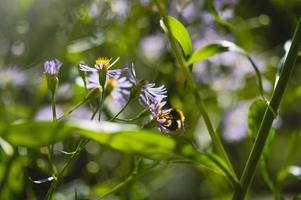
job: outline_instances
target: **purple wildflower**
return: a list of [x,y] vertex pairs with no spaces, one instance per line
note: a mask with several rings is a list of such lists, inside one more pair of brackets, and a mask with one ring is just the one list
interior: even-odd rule
[[60,68],[62,64],[59,60],[55,59],[53,60],[45,61],[44,66],[44,70],[45,76],[46,74],[48,88],[52,93],[53,94],[55,93],[58,87],[59,82],[58,75]]
[[88,89],[97,88],[103,88],[106,95],[110,95],[113,99],[120,107],[125,104],[130,94],[130,90],[133,85],[127,79],[127,78],[122,76],[127,70],[127,68],[117,69],[112,70],[110,69],[119,59],[118,57],[114,62],[110,63],[111,59],[104,58],[100,58],[96,60],[94,68],[90,67],[86,65],[80,64],[80,71],[91,72],[91,73],[88,77],[88,82],[87,87]]
[[[110,71],[109,69],[120,59],[118,58],[112,63],[110,63],[111,59],[108,59],[104,57],[102,58],[98,58],[96,61],[94,68],[90,67],[86,65],[80,64],[80,70],[86,72],[90,72],[94,73],[97,72],[98,74],[98,79],[99,85],[103,87],[104,89],[106,82],[106,78],[107,80],[108,73],[112,73],[115,71],[108,72]],[[116,71],[119,73],[122,73],[118,71]]]
[[62,64],[58,59],[53,59],[55,60],[50,60],[45,62],[44,65],[44,72],[49,75],[57,75],[59,72],[60,68]]
[[131,84],[134,85],[132,92],[135,95],[139,94],[139,100],[142,105],[151,112],[152,119],[156,121],[159,126],[160,131],[164,133],[168,133],[172,131],[176,131],[184,128],[184,116],[182,111],[173,108],[167,109],[163,109],[163,106],[167,103],[163,99],[167,97],[166,94],[166,89],[164,85],[157,87],[156,88],[154,83],[149,83],[148,81],[144,80],[139,81],[136,76],[133,63],[128,69],[128,79]]
[[[128,81],[126,77],[121,76],[125,69],[117,69],[115,70],[108,70],[106,83],[105,88],[110,88],[110,94],[114,101],[121,107],[125,104],[130,94],[130,90],[132,86],[132,84]],[[99,74],[94,72],[88,76],[88,81],[87,88],[91,89],[92,88],[101,87],[100,83],[99,82]]]
[[[164,95],[167,93],[166,89],[164,85],[162,85],[159,87],[155,87],[155,84],[153,83],[149,83],[148,81],[144,80],[139,81],[136,76],[135,69],[134,71],[134,66],[133,64],[129,67],[128,68],[128,77],[127,77],[130,83],[134,85],[139,91],[137,91],[138,94],[139,92],[139,100],[142,105],[147,108],[151,103],[160,102],[165,98],[168,96]],[[135,94],[136,91],[134,91]]]
[[96,60],[96,64],[95,64],[94,68],[90,67],[86,65],[80,64],[80,69],[81,71],[90,72],[97,72],[104,69],[108,70],[111,67],[120,59],[118,58],[112,63],[110,63],[111,59],[104,58],[100,58]]

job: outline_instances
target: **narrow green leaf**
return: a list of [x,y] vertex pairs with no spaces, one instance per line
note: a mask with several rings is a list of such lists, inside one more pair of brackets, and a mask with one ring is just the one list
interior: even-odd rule
[[[192,44],[191,39],[189,33],[182,23],[180,22],[175,18],[171,16],[168,16],[167,18],[173,37],[178,41],[182,48],[186,57],[191,55],[193,50],[192,48]],[[160,24],[163,30],[167,33],[168,31],[162,19],[160,20]]]
[[82,120],[72,120],[58,123],[52,122],[22,122],[13,124],[6,128],[0,130],[0,136],[5,140],[15,146],[23,146],[31,148],[36,148],[54,143],[74,134],[78,134],[91,139],[101,144],[120,151],[131,154],[137,154],[154,160],[185,159],[193,162],[194,164],[211,170],[218,174],[225,176],[234,184],[237,182],[234,175],[223,160],[219,157],[212,154],[199,152],[191,145],[182,141],[177,141],[172,138],[157,132],[146,130],[139,130],[136,126],[107,122],[97,122]]
[[64,126],[63,123],[56,123],[49,121],[33,122],[35,121],[29,121],[27,122],[22,122],[14,123],[7,127],[1,127],[3,128],[0,132],[1,137],[7,141],[11,144],[15,146],[23,146],[31,148],[35,148],[48,145],[49,144],[57,142],[61,140],[67,136],[71,131],[71,127]]
[[224,176],[230,179],[232,183],[237,181],[235,177],[231,171],[223,160],[217,156],[212,154],[204,153],[197,152],[191,145],[187,144],[183,144],[179,145],[176,141],[171,138],[155,132],[144,130],[138,130],[117,132],[113,134],[101,134],[84,130],[82,130],[80,134],[90,138],[101,144],[106,145],[112,148],[119,150],[123,152],[134,154],[138,154],[155,160],[161,160],[172,159],[180,157],[190,160],[196,164],[203,167],[215,172],[216,173]]
[[264,97],[263,87],[262,84],[261,75],[259,70],[255,63],[248,54],[247,52],[232,42],[223,40],[224,41],[219,41],[205,45],[205,46],[197,50],[193,53],[189,59],[186,64],[186,66],[189,66],[193,64],[204,60],[221,53],[228,52],[234,52],[242,55],[246,57],[249,61],[251,65],[255,72],[257,79],[260,92],[261,96]]
[[228,47],[215,43],[211,44],[209,44],[199,49],[195,52],[192,55],[188,61],[187,65],[190,65],[194,63],[199,62],[211,57],[220,53],[228,51]]
[[204,60],[221,53],[226,52],[235,52],[243,55],[247,55],[247,52],[246,52],[241,48],[232,42],[223,40],[224,41],[219,41],[212,43],[208,44],[205,46],[197,50],[192,54],[187,63],[187,65],[190,65]]

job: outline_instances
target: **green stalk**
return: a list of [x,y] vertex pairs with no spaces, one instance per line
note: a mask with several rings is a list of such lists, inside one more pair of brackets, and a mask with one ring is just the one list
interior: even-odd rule
[[61,120],[73,113],[73,112],[83,104],[86,102],[84,100],[82,101],[77,104],[72,108],[65,114],[58,118],[58,120]]
[[[60,182],[65,171],[69,169],[71,165],[72,162],[76,159],[79,154],[90,140],[91,139],[83,138],[79,141],[79,142],[74,152],[67,161],[64,165],[63,167],[57,174],[54,178],[54,179],[45,197],[45,200],[51,200],[53,193],[57,187],[57,186]],[[92,115],[90,120],[93,120],[99,110],[100,104],[98,104],[98,106],[95,111]],[[79,104],[75,106],[80,106],[81,104],[80,102]]]
[[[54,177],[57,173],[57,170],[55,165],[54,162],[54,146],[55,145],[51,144],[47,146],[48,153],[48,157],[50,164],[53,174]],[[54,123],[56,120],[57,122],[56,106],[56,96],[55,92],[52,92],[52,114]]]
[[69,170],[70,165],[74,159],[78,156],[81,151],[90,140],[85,138],[86,139],[81,139],[81,140],[78,145],[74,153],[68,160],[64,165],[60,172],[57,175],[53,181],[46,195],[45,200],[51,200],[53,193],[55,190],[57,186],[61,180],[62,177],[64,173],[68,168]]
[[101,121],[101,115],[104,101],[106,97],[107,96],[103,93],[105,92],[101,93],[100,104],[99,102],[100,105],[99,110],[98,121]]
[[115,186],[110,190],[104,194],[99,198],[97,200],[103,199],[105,197],[110,195],[114,193],[120,189],[125,186],[132,181],[137,177],[140,164],[142,161],[142,157],[138,157],[140,158],[137,158],[137,160],[135,160],[134,168],[131,174],[123,181]]
[[114,117],[109,120],[110,121],[114,121],[124,110],[129,104],[131,102],[132,98],[129,98],[127,102],[126,103],[122,108]]
[[135,116],[135,117],[127,119],[121,119],[116,117],[116,120],[124,122],[132,122],[139,119],[143,116],[146,115],[144,114],[148,112],[148,110],[147,109],[143,109],[140,113],[137,113],[139,114]]
[[[54,145],[52,144],[48,146],[48,150],[50,163],[52,168],[53,173],[56,174],[57,172],[54,162]],[[52,109],[53,121],[57,121],[56,104],[56,96],[55,92],[52,92]]]
[[53,91],[52,96],[52,109],[53,121],[56,121],[57,120],[56,107],[56,95]]
[[272,111],[278,111],[279,106],[286,87],[292,71],[297,58],[301,43],[301,18],[299,18],[298,22],[293,38],[292,43],[285,61],[282,72],[274,90],[271,100],[265,111],[265,113],[262,121],[254,144],[240,180],[241,186],[237,187],[232,200],[242,200],[245,196],[248,189],[254,177],[255,172],[266,141],[273,121],[276,116]]
[[165,24],[168,31],[168,35],[171,45],[172,49],[174,53],[178,63],[182,68],[188,81],[188,86],[192,89],[195,99],[198,103],[197,105],[200,112],[203,117],[204,121],[209,133],[213,143],[215,149],[217,150],[218,154],[224,158],[236,179],[236,176],[234,172],[232,164],[226,152],[219,136],[215,130],[214,129],[211,121],[202,98],[201,97],[188,67],[186,67],[186,62],[180,49],[171,32],[171,31],[165,12],[160,3],[158,0],[156,0],[156,3],[159,11],[163,19],[164,24]]
[[[56,167],[54,163],[54,148],[53,144],[47,146],[48,154],[48,160],[49,160],[52,171],[52,175],[54,178],[54,182],[56,181],[57,171]],[[57,121],[56,108],[56,97],[55,92],[52,92],[52,109],[53,121]],[[51,199],[53,191],[54,191],[53,184],[51,184],[51,186],[49,190],[47,192],[45,199]]]

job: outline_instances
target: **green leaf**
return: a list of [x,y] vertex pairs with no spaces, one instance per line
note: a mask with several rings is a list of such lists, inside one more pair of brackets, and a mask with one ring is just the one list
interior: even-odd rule
[[[192,48],[192,44],[191,39],[189,33],[182,23],[180,22],[175,18],[171,16],[168,16],[167,18],[168,22],[171,32],[172,36],[178,41],[182,48],[184,52],[185,56],[187,56],[191,55],[193,50]],[[167,34],[168,30],[162,19],[160,20],[160,24],[162,28]]]
[[189,59],[186,64],[186,66],[189,66],[193,64],[204,60],[221,53],[228,52],[234,52],[242,55],[246,57],[249,61],[252,67],[256,74],[257,79],[260,92],[261,96],[264,97],[264,95],[260,71],[259,70],[255,63],[248,54],[247,52],[232,42],[223,40],[224,41],[219,41],[205,45],[205,46],[197,50],[193,53]]
[[243,55],[247,55],[247,53],[241,48],[232,42],[223,40],[224,41],[220,41],[208,44],[205,46],[195,51],[191,56],[187,63],[187,65],[190,65],[204,60],[221,53],[226,52],[235,52]]
[[11,144],[17,146],[23,146],[31,148],[35,148],[48,145],[49,144],[57,142],[63,139],[70,134],[73,128],[66,126],[62,123],[57,123],[46,121],[37,122],[31,121],[26,122],[20,122],[12,124],[7,127],[0,127],[3,130],[0,130],[0,136]]
[[263,100],[259,99],[255,99],[257,100],[253,101],[249,108],[248,115],[248,133],[253,142],[254,142],[260,125],[265,111],[266,105],[266,104]]
[[96,122],[84,120],[71,120],[58,123],[54,122],[22,122],[13,124],[0,130],[0,136],[5,140],[15,146],[23,146],[31,148],[36,148],[54,143],[74,134],[78,134],[91,139],[101,144],[120,151],[131,154],[136,154],[155,160],[184,159],[188,160],[199,166],[209,169],[228,178],[234,185],[237,181],[235,176],[222,159],[214,154],[204,153],[199,152],[191,145],[182,141],[177,141],[172,138],[160,133],[148,130],[142,130],[133,125],[129,125],[107,122]]
[[[266,102],[264,100],[260,99],[256,99],[251,105],[249,109],[248,116],[248,131],[249,135],[253,142],[255,141],[257,134],[267,106],[268,106]],[[275,133],[275,129],[271,128],[265,147],[263,151],[263,158],[266,159],[268,158],[269,150],[270,145],[273,140]]]

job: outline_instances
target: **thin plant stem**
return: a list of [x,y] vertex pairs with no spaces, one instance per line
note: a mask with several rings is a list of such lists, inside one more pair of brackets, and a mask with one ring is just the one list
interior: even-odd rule
[[159,0],[154,1],[156,2],[158,9],[163,19],[164,24],[165,24],[168,31],[168,35],[171,45],[172,49],[174,53],[178,63],[184,71],[185,75],[188,80],[188,84],[192,90],[196,101],[197,101],[197,105],[200,112],[203,117],[204,121],[209,133],[212,140],[213,144],[219,155],[223,157],[227,163],[228,166],[231,170],[236,179],[236,176],[232,164],[226,152],[219,136],[215,130],[214,129],[212,123],[210,119],[204,103],[203,100],[200,95],[194,80],[193,80],[192,76],[188,67],[186,67],[186,62],[180,49],[172,34],[171,29],[167,20],[164,8],[163,9],[161,5]]
[[148,112],[148,110],[147,109],[143,109],[139,114],[138,112],[138,115],[132,118],[128,119],[121,119],[116,117],[116,120],[124,122],[131,122],[137,120],[143,116],[144,114]]
[[282,72],[274,90],[272,95],[271,100],[265,111],[265,113],[258,132],[255,142],[253,146],[245,167],[244,168],[242,176],[240,180],[241,185],[237,187],[233,196],[233,200],[243,200],[254,177],[255,172],[260,158],[262,154],[266,141],[268,137],[270,128],[275,117],[276,117],[272,111],[278,111],[279,106],[287,85],[289,79],[298,55],[299,50],[301,45],[301,16],[298,21],[290,48],[288,54],[284,63]]
[[[54,174],[58,173],[57,172],[56,168],[54,164],[54,145],[52,144],[48,146],[48,150],[50,154],[50,161],[52,169]],[[56,105],[56,95],[54,91],[52,94],[52,110],[53,120],[54,122],[57,121]]]
[[123,181],[115,186],[110,190],[104,194],[99,198],[97,199],[99,200],[109,195],[114,193],[120,189],[125,186],[132,181],[137,177],[140,164],[142,161],[142,157],[138,157],[135,161],[134,168],[131,174]]
[[52,109],[53,121],[56,121],[57,120],[56,105],[56,95],[53,91],[52,96]]
[[71,164],[79,154],[85,146],[90,140],[85,138],[83,139],[81,139],[74,153],[67,161],[64,165],[63,167],[57,175],[53,181],[50,187],[50,188],[47,193],[45,199],[50,200],[57,186],[61,180],[62,177],[65,171],[69,168]]
[[[54,163],[54,146],[55,145],[51,144],[47,146],[47,154],[48,158],[52,171],[52,176],[56,176],[57,171],[56,167]],[[56,96],[55,92],[52,92],[52,99],[51,97],[52,103],[52,113],[53,121],[57,121],[56,106]]]
[[[55,145],[51,144],[47,146],[48,153],[48,157],[52,171],[52,175],[54,178],[54,182],[55,182],[57,175],[57,171],[56,167],[54,163],[54,146]],[[56,96],[55,92],[52,92],[52,109],[53,121],[57,121],[56,106]],[[51,199],[53,192],[53,184],[51,184],[51,186],[49,190],[48,190],[45,198],[47,199]]]
[[99,109],[98,121],[101,121],[101,116],[103,105],[105,98],[105,97],[104,93],[101,93],[100,103],[98,104],[100,104]]
[[[63,175],[66,170],[70,168],[72,162],[76,159],[79,154],[90,140],[91,139],[83,138],[79,141],[79,142],[73,154],[72,154],[64,165],[63,167],[57,174],[54,178],[54,179],[45,197],[45,200],[51,200],[52,195],[60,181],[61,181]],[[90,120],[93,120],[99,110],[100,104],[98,104],[95,110],[92,115]]]
[[99,110],[100,104],[97,104],[96,108],[91,117],[90,120],[93,120],[94,119],[96,115]]
[[110,119],[110,121],[114,121],[124,110],[129,104],[131,102],[132,98],[129,98],[127,102],[126,103],[122,108],[114,117]]
[[48,145],[47,148],[47,155],[51,168],[52,172],[52,176],[53,176],[55,177],[57,173],[57,171],[56,167],[54,163],[54,154],[53,145],[51,144],[52,145]]
[[76,109],[80,107],[85,101],[82,101],[77,104],[66,113],[57,119],[60,120],[61,120],[73,113]]

